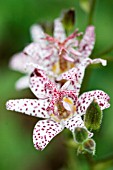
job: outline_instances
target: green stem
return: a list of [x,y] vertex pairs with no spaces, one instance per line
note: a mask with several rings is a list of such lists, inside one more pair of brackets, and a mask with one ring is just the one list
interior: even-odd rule
[[96,0],[89,0],[91,1],[90,4],[90,9],[88,17],[88,25],[91,25],[93,21],[93,16],[96,2]]

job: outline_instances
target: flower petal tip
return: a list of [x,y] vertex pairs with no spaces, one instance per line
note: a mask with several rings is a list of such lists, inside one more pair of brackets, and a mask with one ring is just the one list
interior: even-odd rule
[[105,66],[107,65],[107,60],[102,60],[102,65]]
[[12,107],[12,100],[10,100],[6,102],[6,109],[9,110],[13,110]]

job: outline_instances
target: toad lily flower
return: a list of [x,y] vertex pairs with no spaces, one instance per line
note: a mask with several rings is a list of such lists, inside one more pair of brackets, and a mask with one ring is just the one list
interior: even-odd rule
[[[95,41],[94,27],[92,26],[88,26],[82,39],[80,42],[78,41],[77,37],[81,35],[81,33],[78,33],[78,30],[74,30],[76,31],[67,37],[62,23],[60,18],[56,18],[54,22],[54,28],[53,37],[52,37],[49,35],[45,34],[42,39],[45,40],[46,48],[45,46],[42,50],[43,52],[43,49],[48,49],[53,52],[49,56],[49,57],[44,58],[47,59],[44,63],[46,63],[47,62],[46,68],[47,68],[46,70],[48,71],[48,65],[49,66],[51,65],[51,69],[50,66],[49,68],[53,73],[57,75],[62,73],[73,67],[76,64],[82,62],[82,60],[88,57],[91,53],[93,49]],[[32,56],[34,56],[34,58],[37,58],[38,53],[39,49],[38,40],[37,43],[32,43],[25,48],[24,51],[27,55]],[[32,37],[36,37],[38,32],[38,25],[34,25],[31,29]],[[47,60],[49,61],[48,63],[47,61]],[[43,62],[42,65],[43,67]]]
[[[69,52],[70,54],[69,50],[74,46],[74,47],[77,46],[78,42],[78,41],[75,37],[79,36],[82,33],[78,33],[78,31],[77,30],[68,37],[66,39],[66,36],[64,28],[60,18],[57,19],[55,19],[54,24],[54,30],[53,37],[50,36],[45,33],[43,37],[41,39],[43,40],[44,44],[43,48],[41,48],[41,52],[43,53],[43,50],[48,50],[48,48],[51,52],[51,55],[42,58],[42,60],[45,62],[42,62],[42,66],[48,71],[49,71],[49,69],[53,72],[57,74],[61,74],[60,73],[65,71],[74,65],[71,63],[74,61],[71,56],[70,58],[68,54]],[[34,58],[37,58],[39,53],[39,44],[37,40],[37,43],[32,43],[29,45],[24,49],[24,53],[25,53],[29,56],[34,56]],[[35,37],[37,34],[39,25],[34,25],[31,29],[32,37]],[[38,63],[40,59],[41,60],[39,57],[38,61]],[[46,63],[46,66],[43,64]],[[77,50],[76,53],[77,54],[78,54]],[[45,39],[45,43],[44,41]],[[48,59],[48,63],[47,61]],[[51,65],[51,69],[50,67]]]
[[[82,127],[86,128],[82,119],[81,116],[82,115],[86,113],[87,108],[94,98],[98,103],[99,105],[102,110],[109,107],[109,96],[105,93],[104,92],[99,90],[87,92],[82,94],[79,98],[78,93],[75,88],[75,90],[67,90],[67,84],[64,84],[59,90],[54,83],[50,81],[43,71],[38,69],[35,69],[33,73],[31,74],[30,83],[30,87],[32,91],[38,98],[39,99],[27,99],[13,100],[9,100],[6,105],[8,110],[12,110],[34,116],[42,118],[46,118],[46,120],[42,120],[38,121],[34,128],[33,135],[33,141],[34,145],[37,150],[43,150],[51,140],[65,128],[67,128],[74,133],[75,128],[78,127]],[[93,134],[89,132],[89,136],[90,138]]]
[[55,79],[60,73],[64,72],[73,67],[75,63],[80,62],[89,55],[90,55],[93,48],[94,42],[95,41],[94,36],[94,28],[93,26],[89,26],[86,30],[86,32],[83,38],[80,42],[77,40],[77,36],[78,36],[82,33],[78,33],[77,30],[67,38],[66,37],[65,31],[60,18],[54,20],[54,37],[50,37],[49,35],[45,34],[43,30],[40,25],[33,25],[31,28],[31,34],[33,41],[33,43],[32,43],[26,47],[25,48],[23,53],[21,52],[13,56],[10,62],[10,68],[21,72],[28,75],[26,75],[19,79],[16,84],[16,88],[19,89],[17,90],[29,87],[29,76],[32,71],[33,71],[31,67],[31,69],[24,69],[30,64],[37,64],[42,69],[46,71],[47,71],[49,77],[53,79]]

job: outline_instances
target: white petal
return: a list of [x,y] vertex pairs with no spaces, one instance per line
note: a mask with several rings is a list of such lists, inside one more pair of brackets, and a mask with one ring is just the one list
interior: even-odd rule
[[36,61],[41,58],[42,58],[43,54],[42,56],[42,49],[39,43],[32,43],[30,44],[24,48],[24,53],[29,56],[33,58],[34,60],[35,61]]
[[100,63],[104,66],[108,65],[107,64],[107,60],[106,60],[99,58],[95,58],[97,59],[93,59],[91,62],[91,64],[96,64]]
[[16,83],[16,85],[15,85],[17,90],[21,90],[29,87],[29,75],[25,76],[24,76],[19,79]]
[[45,36],[44,32],[41,26],[37,24],[33,24],[35,25],[32,25],[30,29],[31,35],[33,42],[37,42],[38,43],[43,47],[45,47],[46,43],[46,40],[44,40]]
[[95,41],[95,31],[94,33],[95,29],[94,26],[91,26],[87,27],[87,28],[82,40],[81,41],[79,46],[79,50],[82,54],[82,57],[85,58],[89,57],[89,56],[91,53],[94,47]]
[[54,24],[54,38],[58,39],[61,43],[62,42],[65,40],[66,36],[65,31],[63,27],[63,23],[62,25],[60,18],[56,18],[58,19],[55,19]]
[[94,91],[90,91],[82,94],[79,98],[76,105],[77,109],[77,113],[80,115],[81,115],[85,114],[88,107],[95,98],[96,101],[99,105],[102,111],[103,110],[107,108],[111,106],[110,105],[109,102],[110,98],[106,93],[100,90],[96,90]]
[[65,122],[65,127],[69,129],[70,131],[74,132],[75,128],[78,127],[84,127],[84,123],[82,119],[81,120],[81,116],[77,115],[75,116],[74,116],[66,121]]
[[25,67],[27,62],[28,64],[30,60],[29,56],[25,55],[25,54],[21,52],[19,53],[18,53],[12,56],[11,61],[10,59],[9,67],[14,70],[22,72],[22,73],[26,73]]
[[70,82],[70,84],[67,89],[69,90],[72,89],[70,90],[75,90],[77,94],[78,95],[81,85],[84,75],[85,69],[85,67],[80,64],[78,66],[71,69],[66,72],[65,72],[59,76],[58,76],[57,80],[59,81],[63,79],[65,80],[69,80]]
[[34,147],[38,150],[43,150],[52,139],[63,130],[63,128],[60,124],[60,123],[55,122],[51,120],[43,120],[42,122],[42,120],[38,122],[37,123],[35,126],[33,133],[33,139]]
[[45,74],[45,72],[41,70],[37,69],[35,69],[31,75],[30,80],[30,87],[32,91],[38,98],[42,98],[44,99],[50,97],[56,87],[55,87],[54,83],[51,82]]
[[25,113],[25,114],[37,117],[44,118],[49,118],[49,116],[46,110],[47,106],[48,108],[49,102],[48,100],[40,100],[36,99],[38,100],[32,99],[18,99],[16,100],[9,100],[6,104],[7,111],[8,110],[16,111],[18,112]]
[[[32,58],[32,62],[41,66],[45,69],[51,68],[54,63],[56,62],[57,58],[58,57],[55,57],[54,53],[55,55],[55,53],[54,49],[48,46],[44,48],[41,47],[39,43],[31,43],[31,44],[26,47],[25,46],[24,53]],[[54,58],[53,56],[54,55]]]

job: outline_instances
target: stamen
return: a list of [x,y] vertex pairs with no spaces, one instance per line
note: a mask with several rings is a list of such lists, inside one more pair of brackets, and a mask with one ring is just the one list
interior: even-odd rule
[[76,106],[74,104],[72,99],[68,97],[64,97],[64,98],[56,103],[54,107],[54,112],[55,113],[51,114],[51,116],[55,121],[60,122],[62,120],[64,120],[68,118],[74,114],[76,110]]

